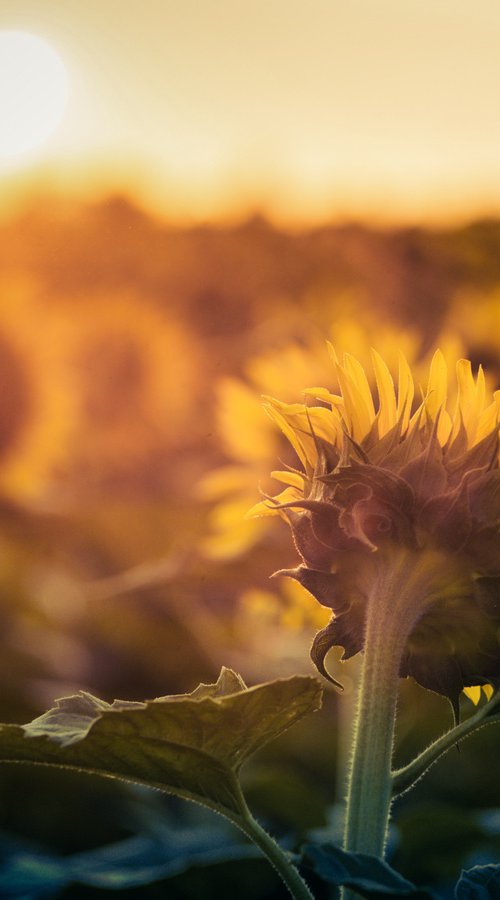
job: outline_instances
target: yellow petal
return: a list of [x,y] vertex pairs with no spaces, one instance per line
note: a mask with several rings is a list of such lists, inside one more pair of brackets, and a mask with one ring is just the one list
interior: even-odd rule
[[333,394],[325,388],[319,387],[313,387],[302,390],[304,395],[314,397],[314,398],[330,404],[335,407],[340,407],[344,404],[341,396]]
[[362,440],[369,431],[375,417],[372,397],[364,371],[359,363],[347,354],[344,355],[344,366],[337,365],[337,373],[344,402],[346,425],[353,438],[358,441]]
[[481,695],[481,686],[473,686],[471,687],[467,687],[463,689],[463,691],[475,705],[478,705]]
[[264,408],[269,416],[278,426],[289,441],[303,465],[305,468],[307,465],[307,455],[303,443],[278,409],[275,408],[274,402],[269,402],[264,404]]
[[490,700],[493,695],[494,691],[493,686],[489,684],[487,684],[482,686],[483,691],[487,698],[487,700]]
[[437,437],[441,446],[445,446],[450,436],[452,429],[452,421],[451,417],[446,409],[442,408],[440,412],[438,412],[439,418],[437,430]]
[[414,394],[414,382],[410,368],[403,354],[399,352],[398,390],[397,415],[397,419],[401,421],[401,425],[403,434],[407,428],[409,423]]
[[328,354],[335,367],[339,364],[338,356],[337,355],[335,349],[333,345],[330,341],[327,340],[327,346]]
[[303,490],[304,486],[304,479],[301,474],[290,471],[271,471],[271,477],[289,486],[295,487],[299,490]]
[[468,445],[473,446],[476,437],[479,415],[482,411],[477,402],[477,387],[472,372],[471,362],[466,359],[461,359],[457,361],[456,370],[458,390],[457,405],[457,412],[455,416],[453,428],[453,438],[457,434],[460,427],[462,421],[467,435]]
[[268,413],[277,423],[291,443],[305,468],[315,469],[318,459],[317,438],[321,438],[333,444],[338,444],[342,439],[342,428],[340,415],[337,411],[323,407],[307,407],[302,404],[285,404],[272,398],[268,398],[265,407]]
[[456,366],[457,380],[459,393],[458,398],[462,412],[466,412],[472,404],[474,405],[476,397],[476,387],[472,373],[472,368],[470,360],[466,359],[458,359]]
[[288,419],[295,416],[303,416],[305,413],[305,405],[302,403],[287,403],[279,400],[273,397],[264,395],[263,399],[265,404],[268,404],[280,412]]
[[363,367],[355,357],[345,352],[343,362],[344,368],[351,377],[357,388],[370,418],[370,425],[372,424],[375,414],[371,389]]
[[447,366],[442,352],[438,349],[434,354],[431,362],[425,402],[426,411],[433,421],[436,419],[438,411],[445,406],[447,395]]
[[342,440],[343,433],[341,416],[337,408],[331,409],[316,406],[314,407],[306,407],[306,417],[310,429],[312,428],[315,435],[324,439],[337,446]]
[[257,503],[245,512],[244,519],[246,520],[258,517],[267,517],[281,514],[280,508],[276,508],[283,504],[293,503],[295,501],[299,502],[303,499],[301,493],[299,493],[295,487],[287,487],[285,490],[271,499],[265,499]]
[[381,356],[373,349],[371,351],[376,380],[379,399],[378,421],[379,435],[381,437],[387,433],[396,423],[397,419],[397,410],[396,399],[393,380],[388,368]]
[[476,382],[476,404],[480,413],[483,410],[485,401],[486,386],[486,382],[483,367],[479,365],[477,377]]
[[495,391],[493,396],[494,398],[492,403],[484,409],[480,416],[476,433],[475,443],[477,443],[493,431],[498,426],[500,419],[500,390]]

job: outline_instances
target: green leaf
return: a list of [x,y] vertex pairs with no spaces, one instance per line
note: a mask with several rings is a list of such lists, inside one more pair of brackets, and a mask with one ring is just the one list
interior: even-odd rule
[[429,900],[434,896],[428,890],[419,888],[409,882],[382,860],[377,857],[360,853],[349,853],[331,844],[308,845],[303,848],[304,861],[310,864],[321,878],[337,886],[345,885],[357,891],[361,896],[369,898],[375,897],[379,900]]
[[0,761],[12,761],[68,767],[82,771],[141,783],[200,802],[234,819],[244,815],[246,808],[237,778],[240,767],[253,752],[283,732],[304,715],[320,708],[322,691],[319,683],[310,676],[295,676],[246,689],[241,677],[224,667],[216,684],[199,686],[192,694],[168,696],[145,702],[114,701],[111,705],[85,692],[58,700],[55,707],[25,726],[0,725]]
[[497,900],[500,895],[500,865],[491,864],[484,866],[477,866],[471,869],[462,871],[461,876],[455,888],[455,894],[456,900]]

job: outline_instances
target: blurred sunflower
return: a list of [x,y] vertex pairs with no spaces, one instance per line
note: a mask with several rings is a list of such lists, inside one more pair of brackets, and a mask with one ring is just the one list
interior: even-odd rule
[[304,602],[304,590],[298,581],[283,577],[279,589],[275,592],[260,588],[248,588],[241,594],[241,607],[247,619],[247,623],[259,621],[288,629],[295,632],[301,632],[306,629],[317,629],[327,624],[329,614],[323,607]]
[[498,289],[491,292],[462,291],[457,294],[450,308],[449,317],[450,326],[460,333],[462,339],[468,355],[476,359],[480,358],[488,363],[488,367],[496,377],[497,383],[500,378],[500,293]]
[[59,345],[53,339],[50,307],[38,297],[34,286],[22,279],[3,280],[0,290],[0,490],[14,499],[30,501],[43,496],[49,488],[59,467],[68,456],[76,412],[72,390],[63,377],[63,365]]
[[311,655],[320,672],[327,675],[323,661],[332,645],[343,646],[345,659],[363,649],[367,610],[380,603],[380,615],[389,596],[392,607],[385,612],[398,621],[406,645],[400,664],[400,676],[412,675],[421,685],[449,697],[456,711],[459,693],[465,686],[476,701],[478,685],[500,681],[500,489],[499,444],[500,391],[488,403],[485,377],[481,367],[474,379],[470,362],[461,358],[456,365],[456,400],[450,404],[446,361],[439,350],[434,354],[421,404],[414,410],[415,382],[404,356],[400,356],[397,392],[385,360],[371,351],[378,398],[376,405],[365,371],[355,358],[345,353],[342,365],[331,349],[340,390],[339,395],[318,387],[306,392],[320,405],[288,404],[269,398],[266,410],[293,446],[302,468],[273,473],[286,486],[278,496],[255,505],[253,515],[280,515],[288,521],[302,562],[297,569],[282,572],[296,579],[324,606],[333,610],[332,622],[315,637]]
[[262,679],[263,671],[266,678],[283,677],[303,670],[308,661],[305,648],[318,630],[327,624],[330,612],[317,604],[311,603],[311,597],[299,583],[289,578],[276,578],[272,590],[264,587],[254,586],[243,589],[239,597],[239,602],[231,621],[231,636],[228,650],[230,659],[250,676]]
[[151,467],[152,460],[186,444],[186,429],[200,385],[200,354],[194,338],[182,324],[169,313],[146,303],[137,295],[103,295],[95,294],[84,302],[76,297],[70,310],[63,308],[61,316],[61,340],[64,344],[66,366],[79,398],[79,426],[75,442],[75,471],[86,480],[89,473],[98,480],[119,478],[135,472],[144,477],[147,469],[160,473],[161,466]]

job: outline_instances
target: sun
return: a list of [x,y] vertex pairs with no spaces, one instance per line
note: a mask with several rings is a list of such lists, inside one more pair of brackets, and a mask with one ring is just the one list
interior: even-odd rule
[[56,52],[40,37],[20,31],[2,30],[0,34],[0,159],[11,160],[24,156],[43,144],[58,127],[64,114],[69,94],[69,84],[67,70]]

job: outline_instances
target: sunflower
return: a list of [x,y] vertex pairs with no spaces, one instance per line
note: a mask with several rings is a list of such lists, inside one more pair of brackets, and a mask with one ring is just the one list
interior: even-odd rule
[[[198,544],[204,555],[213,561],[225,561],[243,557],[258,547],[274,548],[276,559],[283,555],[284,547],[270,519],[266,517],[250,518],[245,514],[254,503],[256,482],[265,492],[273,490],[269,472],[276,458],[292,462],[289,445],[263,410],[261,394],[271,394],[290,401],[302,393],[304,384],[319,383],[330,376],[331,363],[325,341],[312,335],[303,345],[292,341],[252,356],[246,361],[244,378],[223,377],[216,384],[216,426],[222,450],[228,460],[227,464],[208,472],[197,485],[197,496],[209,506],[208,525]],[[369,358],[371,339],[379,344],[393,364],[397,364],[398,346],[402,346],[406,355],[417,365],[417,371],[423,372],[427,362],[426,358],[416,363],[421,353],[421,340],[415,331],[396,331],[393,327],[370,320],[366,312],[360,321],[345,315],[337,316],[330,328],[337,345],[354,347],[363,359]],[[297,583],[293,595],[283,587],[283,579],[274,587],[274,608],[280,612],[282,625],[294,627],[295,623],[302,621],[306,632],[311,618],[309,593]],[[462,346],[451,331],[442,344],[447,359],[455,358]],[[245,593],[241,598],[241,608],[246,614],[248,610]]]
[[304,595],[309,596],[297,581],[286,578],[282,578],[279,587],[275,592],[265,589],[254,587],[245,590],[241,596],[241,612],[246,616],[247,628],[251,626],[253,632],[257,622],[270,622],[277,627],[283,627],[288,630],[294,632],[320,628],[326,624],[328,613],[324,608],[304,602]]
[[473,357],[488,361],[489,368],[494,370],[497,378],[500,374],[500,290],[497,288],[489,292],[469,289],[458,292],[450,308],[449,317],[450,326],[461,334],[465,346]]
[[194,405],[199,382],[199,351],[189,331],[169,313],[147,303],[137,294],[97,293],[87,298],[73,297],[71,305],[60,305],[60,341],[64,345],[67,377],[73,383],[79,404],[79,429],[75,437],[74,462],[76,472],[106,479],[149,468],[153,458],[185,444],[186,425],[192,409],[186,399]]
[[[269,472],[275,459],[294,461],[285,439],[262,409],[261,393],[277,396],[290,400],[301,394],[304,384],[321,382],[329,377],[331,364],[325,340],[312,336],[303,344],[291,341],[250,357],[245,364],[244,378],[228,377],[220,378],[216,386],[216,425],[221,447],[227,459],[227,464],[208,472],[197,485],[197,496],[209,506],[207,527],[198,544],[205,557],[215,561],[225,561],[243,557],[258,548],[272,549],[277,559],[286,551],[271,521],[268,517],[250,518],[245,514],[254,503],[256,482],[266,492],[273,490]],[[338,316],[330,327],[337,344],[354,346],[363,358],[369,358],[370,338],[379,343],[388,357],[397,363],[397,345],[401,345],[412,360],[419,358],[421,341],[415,331],[398,332],[388,325],[371,322],[365,313],[361,321],[345,315]],[[280,612],[283,625],[293,627],[302,620],[306,632],[310,619],[310,594],[297,584],[293,595],[282,587],[285,582],[281,580],[274,588],[274,608]],[[452,358],[461,347],[450,333],[444,347],[446,358]],[[248,612],[245,594],[241,599],[242,611]]]
[[53,339],[49,308],[38,296],[34,285],[23,279],[3,280],[0,290],[0,490],[13,498],[25,501],[32,501],[43,496],[53,483],[58,468],[67,457],[76,417],[76,409],[71,391],[63,376],[63,363],[59,345]]
[[[244,378],[228,377],[220,378],[215,387],[216,426],[222,450],[229,462],[204,476],[198,486],[198,496],[212,505],[206,534],[201,543],[201,549],[207,557],[217,560],[231,559],[247,553],[251,548],[269,537],[270,531],[267,520],[245,520],[244,515],[253,502],[255,483],[259,483],[264,490],[271,488],[268,475],[274,459],[288,455],[286,444],[268,417],[263,414],[261,395],[273,395],[289,401],[301,394],[304,384],[320,383],[328,378],[331,365],[324,340],[311,338],[303,345],[292,341],[280,347],[257,354],[246,361]],[[385,356],[397,364],[397,348],[402,346],[407,357],[422,371],[428,362],[426,356],[420,362],[421,342],[415,331],[399,332],[388,326],[372,323],[364,316],[362,325],[351,318],[339,317],[332,323],[331,330],[336,346],[354,346],[362,359],[369,359],[371,339],[384,349]],[[451,360],[462,349],[458,338],[450,333],[444,342],[444,355]]]
[[[338,394],[322,387],[307,390],[313,405],[288,404],[268,397],[266,410],[293,446],[301,467],[273,473],[285,486],[281,493],[254,506],[251,515],[282,515],[291,527],[301,565],[284,573],[296,579],[323,605],[333,610],[332,622],[315,637],[311,654],[319,670],[325,675],[325,656],[333,645],[343,646],[345,659],[363,649],[367,611],[380,606],[380,614],[397,619],[406,641],[399,665],[400,676],[412,675],[418,683],[449,698],[456,710],[461,689],[474,687],[473,698],[477,698],[477,686],[500,680],[500,486],[499,449],[500,391],[489,398],[482,367],[474,377],[470,361],[461,358],[456,365],[455,399],[451,403],[446,361],[439,349],[433,356],[423,397],[415,410],[415,382],[405,358],[400,354],[397,391],[387,364],[377,352],[371,352],[379,402],[375,402],[365,370],[355,358],[345,353],[342,364],[330,348],[340,390]],[[393,610],[384,608],[384,596],[392,598]]]

